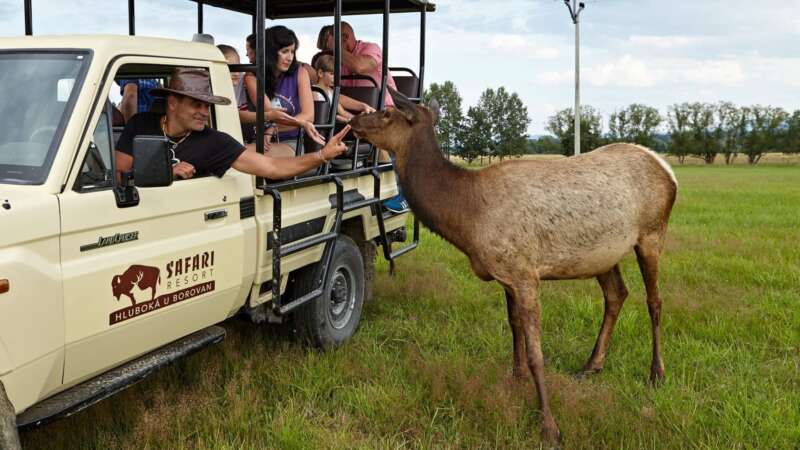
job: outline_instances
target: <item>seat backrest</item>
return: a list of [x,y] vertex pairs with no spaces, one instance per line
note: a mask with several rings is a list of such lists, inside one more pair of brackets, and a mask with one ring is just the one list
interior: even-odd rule
[[415,98],[419,97],[419,88],[418,84],[419,80],[416,76],[393,76],[398,93],[399,92],[410,98]]
[[330,114],[331,110],[330,103],[326,101],[314,100],[314,124],[327,124],[330,119]]
[[341,94],[345,95],[354,99],[365,103],[376,109],[382,109],[378,107],[378,102],[380,94],[380,89],[376,87],[354,86],[348,86],[344,87],[341,87]]

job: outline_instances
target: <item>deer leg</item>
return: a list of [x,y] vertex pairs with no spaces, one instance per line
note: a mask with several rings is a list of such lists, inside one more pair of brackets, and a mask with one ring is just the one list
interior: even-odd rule
[[512,286],[513,308],[522,325],[526,347],[526,357],[528,366],[533,376],[540,403],[541,423],[541,436],[544,441],[551,443],[560,442],[560,432],[550,409],[545,383],[543,354],[541,348],[541,336],[540,307],[538,295],[538,279],[527,284]]
[[613,269],[606,273],[599,275],[597,278],[603,292],[605,305],[604,315],[602,323],[592,354],[582,370],[583,375],[598,373],[602,371],[608,347],[612,333],[620,311],[628,294],[622,277],[619,270],[619,266],[615,265]]
[[512,333],[513,339],[513,369],[512,373],[514,378],[521,379],[524,375],[524,361],[526,361],[526,355],[524,333],[520,319],[516,312],[514,305],[514,298],[512,292],[506,288],[505,290],[508,314],[508,318]]
[[641,240],[635,247],[637,259],[646,289],[648,310],[651,318],[652,334],[652,358],[650,380],[654,385],[662,383],[664,379],[664,370],[663,361],[661,356],[660,331],[661,300],[658,291],[657,281],[662,240],[660,236],[648,236]]
[[0,380],[0,449],[7,450],[16,450],[21,449],[17,428],[15,410],[7,396],[2,382]]

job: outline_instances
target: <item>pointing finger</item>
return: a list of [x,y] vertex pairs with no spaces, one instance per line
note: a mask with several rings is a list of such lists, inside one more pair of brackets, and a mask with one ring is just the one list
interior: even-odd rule
[[332,138],[332,141],[338,141],[340,142],[350,130],[351,126],[350,125],[346,125],[343,129]]

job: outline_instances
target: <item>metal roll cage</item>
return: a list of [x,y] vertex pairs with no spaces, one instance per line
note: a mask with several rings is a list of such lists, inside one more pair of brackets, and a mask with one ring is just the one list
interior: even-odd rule
[[[393,252],[386,232],[380,196],[380,174],[394,169],[392,163],[378,163],[377,148],[372,148],[372,166],[357,168],[358,143],[357,139],[353,153],[353,169],[330,174],[330,162],[326,163],[321,173],[315,176],[270,183],[262,177],[256,178],[256,190],[273,198],[273,229],[268,238],[268,248],[273,248],[272,257],[273,278],[271,282],[273,301],[273,313],[283,315],[322,294],[336,239],[339,234],[344,214],[368,206],[377,219],[380,235],[377,239],[383,250],[383,255],[390,265],[390,273],[394,272],[394,259],[416,248],[419,242],[419,221],[414,217],[413,243]],[[265,52],[264,43],[268,6],[273,5],[272,19],[334,15],[334,90],[330,101],[331,111],[337,111],[341,88],[341,30],[342,14],[346,7],[349,14],[373,14],[381,0],[328,0],[293,2],[281,0],[191,0],[197,3],[197,33],[204,33],[204,6],[208,5],[252,15],[252,31],[256,37],[256,64],[229,65],[231,71],[247,71],[256,74],[258,92],[265,92]],[[335,221],[332,231],[295,243],[285,245],[281,244],[282,192],[330,182],[336,184]],[[425,0],[383,0],[382,69],[378,105],[382,110],[385,101],[390,70],[403,70],[415,75],[410,68],[389,68],[389,16],[395,2],[397,12],[418,12],[420,16],[420,53],[417,91],[419,95],[409,100],[420,103],[423,90],[425,67],[426,12],[435,10],[435,5]],[[286,302],[280,296],[281,275],[280,264],[281,258],[324,243],[325,247],[321,264],[316,271],[317,287],[310,292]],[[374,197],[345,203],[342,180],[367,174],[373,177]],[[260,94],[256,102],[256,148],[259,153],[264,154],[265,113],[264,96]],[[32,35],[32,0],[24,0],[25,34]],[[135,0],[128,0],[128,34],[135,36]],[[332,113],[327,123],[314,125],[325,132],[329,140],[333,136],[336,124],[336,114]]]

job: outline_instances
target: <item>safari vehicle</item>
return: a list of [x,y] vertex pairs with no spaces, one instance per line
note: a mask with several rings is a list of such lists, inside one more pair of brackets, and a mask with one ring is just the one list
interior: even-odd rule
[[[382,211],[381,201],[397,193],[393,164],[379,163],[375,149],[353,138],[347,156],[321,167],[317,172],[280,183],[243,174],[231,168],[220,178],[211,176],[173,182],[167,147],[163,141],[136,140],[133,178],[114,176],[114,144],[121,127],[116,125],[108,94],[114,81],[152,76],[166,81],[175,66],[207,69],[215,94],[235,99],[229,68],[218,48],[204,43],[134,36],[133,0],[129,0],[129,35],[0,38],[0,228],[0,389],[0,409],[10,401],[12,411],[0,415],[0,425],[11,413],[20,427],[39,425],[76,412],[136,382],[160,366],[224,339],[225,330],[217,324],[240,313],[259,323],[294,322],[303,337],[319,348],[342,344],[357,330],[364,300],[371,296],[374,261],[378,245],[389,262],[417,246],[419,225],[414,224],[413,242],[395,250],[391,243],[404,240],[408,213],[394,214]],[[198,0],[198,32],[203,32],[203,8],[210,5],[252,15],[258,46],[263,47],[266,18],[334,16],[337,63],[341,58],[341,14],[383,14],[383,51],[388,52],[388,14],[413,11],[421,15],[420,75],[403,68],[409,75],[399,81],[409,96],[419,98],[423,81],[425,15],[435,6],[421,0],[364,1]],[[210,126],[242,139],[237,107],[233,104],[212,106]],[[333,98],[315,105],[319,130],[330,137],[336,125],[335,114],[341,76],[337,65]],[[263,48],[257,48],[257,64],[232,66],[232,70],[256,72],[260,91],[264,80]],[[373,88],[352,88],[352,95],[370,95],[383,105],[386,77]],[[263,152],[263,100],[258,104],[258,151]],[[30,1],[26,1],[26,34],[31,34]]]

